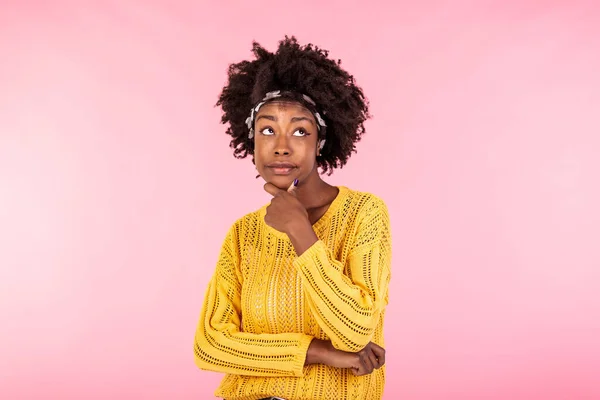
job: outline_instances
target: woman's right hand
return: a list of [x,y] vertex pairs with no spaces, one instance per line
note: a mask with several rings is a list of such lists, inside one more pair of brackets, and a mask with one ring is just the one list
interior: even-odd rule
[[323,364],[338,368],[350,368],[355,376],[371,374],[373,370],[379,368],[385,364],[385,349],[370,341],[361,351],[355,353],[351,352],[347,352],[334,348],[330,341],[317,339],[313,339],[308,350],[306,360],[306,364]]

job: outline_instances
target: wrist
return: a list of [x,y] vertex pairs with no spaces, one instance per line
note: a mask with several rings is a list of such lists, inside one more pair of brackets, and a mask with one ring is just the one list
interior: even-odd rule
[[286,227],[285,232],[289,236],[297,236],[302,234],[308,231],[309,229],[312,230],[312,227],[308,218],[308,216],[303,216],[295,218],[288,222]]
[[305,365],[314,364],[325,364],[328,359],[328,354],[330,350],[331,344],[329,341],[314,338],[311,342],[307,351],[307,357],[306,355]]
[[315,243],[319,240],[311,225],[309,219],[298,221],[290,225],[286,233],[290,239],[296,251],[296,254],[299,256],[307,250]]

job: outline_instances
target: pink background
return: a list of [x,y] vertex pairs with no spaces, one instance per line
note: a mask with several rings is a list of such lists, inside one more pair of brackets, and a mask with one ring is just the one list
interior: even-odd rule
[[371,100],[374,119],[348,166],[334,175],[329,182],[376,193],[389,203],[394,231],[394,271],[386,330],[388,357],[387,399],[600,399],[600,183],[600,7],[592,1],[498,1],[396,2],[308,1],[297,3],[257,0],[245,2],[107,1],[0,1],[0,399],[210,399],[221,375],[199,371],[193,363],[192,341],[203,296],[226,231],[236,218],[269,200],[249,160],[234,160],[215,103],[229,63],[249,57],[252,38],[273,49],[286,32],[323,46],[355,75]]

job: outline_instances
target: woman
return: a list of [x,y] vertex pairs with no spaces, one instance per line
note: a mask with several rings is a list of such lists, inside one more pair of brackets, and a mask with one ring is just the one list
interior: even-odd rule
[[345,165],[364,131],[363,123],[369,116],[367,102],[353,78],[322,50],[311,45],[300,46],[295,38],[285,37],[276,53],[270,53],[255,42],[252,50],[257,59],[230,65],[228,81],[217,103],[224,111],[222,122],[227,124],[235,156],[241,158],[251,155],[259,175],[266,181],[264,189],[273,196],[270,204],[237,220],[225,238],[215,272],[209,284],[195,337],[195,361],[199,368],[227,374],[214,395],[228,400],[283,399],[381,399],[385,379],[383,325],[390,276],[391,242],[388,212],[385,203],[374,195],[328,184],[322,180],[319,171],[330,172]]

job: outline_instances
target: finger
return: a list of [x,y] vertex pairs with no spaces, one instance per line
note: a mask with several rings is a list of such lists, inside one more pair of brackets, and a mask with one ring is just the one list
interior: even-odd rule
[[363,364],[365,367],[365,373],[368,374],[372,372],[376,364],[373,363],[370,357],[366,354],[365,354],[361,357],[362,359]]
[[378,364],[381,366],[385,364],[385,349],[381,347],[374,343],[372,343],[371,349],[373,353],[374,353],[378,360]]
[[287,190],[288,192],[293,194],[295,191],[298,185],[298,179],[295,179]]
[[274,196],[275,196],[281,192],[283,192],[281,189],[271,183],[266,183],[264,186],[264,190]]
[[360,353],[352,353],[353,357],[353,360],[351,368],[352,372],[355,376],[360,376],[366,374],[365,370],[366,368],[362,359],[362,357]]
[[367,374],[366,368],[362,362],[363,361],[360,361],[358,366],[351,369],[352,373],[356,376],[361,376]]
[[378,369],[382,366],[381,365],[378,358],[375,354],[374,352],[370,351],[368,355],[369,361],[370,359],[372,366],[373,364],[374,369]]

